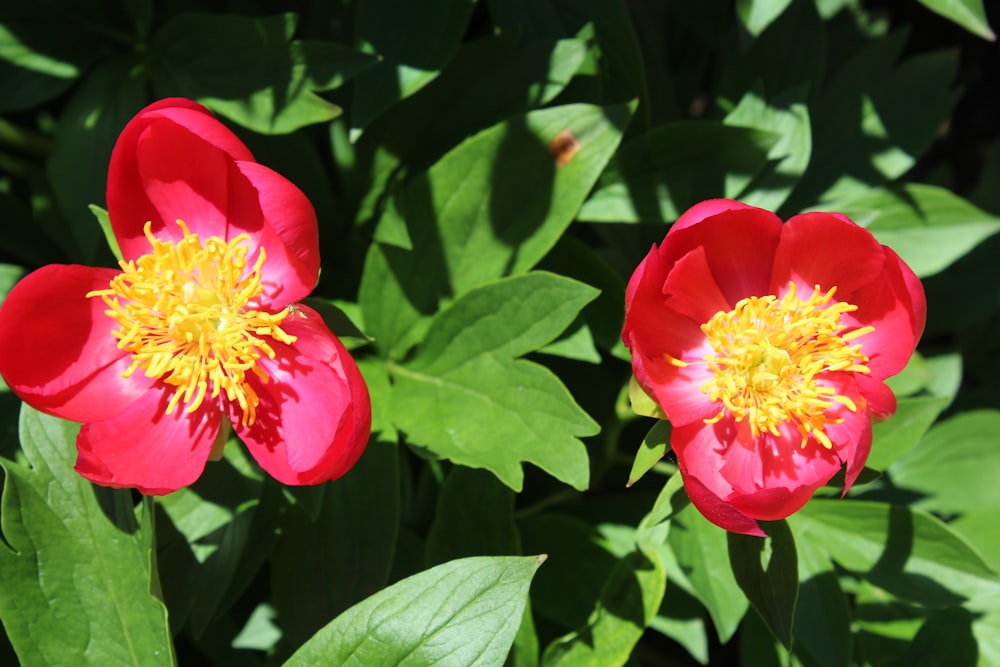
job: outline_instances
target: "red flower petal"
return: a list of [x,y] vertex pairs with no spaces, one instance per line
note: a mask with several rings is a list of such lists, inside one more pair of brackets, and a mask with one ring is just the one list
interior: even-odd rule
[[[122,131],[113,150],[108,172],[107,203],[112,226],[125,259],[133,259],[149,251],[149,244],[143,233],[144,223],[152,221],[154,231],[161,230],[169,223],[167,238],[179,238],[179,232],[172,223],[179,218],[191,223],[183,215],[192,216],[190,202],[175,213],[168,198],[166,210],[162,210],[154,203],[144,186],[143,173],[178,178],[188,170],[202,170],[195,173],[208,173],[212,183],[225,176],[226,169],[213,177],[212,170],[227,162],[253,159],[252,155],[233,133],[213,117],[207,109],[189,100],[173,98],[151,104],[134,117]],[[143,149],[158,149],[162,147],[167,150],[162,156],[156,154],[141,156]],[[150,137],[173,138],[177,144],[151,141]]]
[[318,279],[320,267],[318,228],[315,212],[311,203],[302,191],[281,175],[268,168],[253,162],[237,162],[236,166],[246,180],[256,191],[253,199],[259,207],[259,215],[235,216],[230,222],[231,234],[245,232],[266,249],[266,260],[262,268],[264,291],[261,302],[274,308],[297,302],[307,296],[314,288]]
[[849,301],[857,306],[856,312],[844,314],[844,320],[860,326],[874,326],[874,332],[857,338],[854,342],[862,344],[862,352],[870,358],[868,364],[873,378],[881,380],[900,372],[909,360],[919,338],[923,331],[926,319],[926,300],[919,280],[894,252],[885,247],[885,268],[882,278],[849,295]]
[[187,413],[181,405],[170,416],[165,413],[173,388],[158,384],[119,415],[110,419],[83,424],[77,440],[78,458],[75,468],[81,475],[100,485],[123,488],[133,487],[149,495],[163,495],[193,483],[202,473],[221,424],[221,413],[216,405],[207,401],[193,413]]
[[817,284],[824,291],[837,286],[836,300],[848,300],[853,292],[880,279],[884,265],[883,248],[870,233],[840,214],[826,213],[807,213],[792,217],[784,226],[775,256],[773,274],[770,289],[772,294],[783,294],[791,280],[799,286],[799,295],[805,296],[811,293]]
[[775,251],[782,228],[782,222],[774,213],[750,207],[728,209],[725,213],[693,222],[683,227],[672,226],[660,248],[660,256],[670,267],[697,247],[704,247],[707,262],[722,294],[729,303],[734,304],[744,297],[768,294]]
[[276,345],[276,359],[260,361],[261,367],[269,374],[270,382],[254,381],[253,385],[260,398],[256,422],[248,427],[241,427],[238,414],[230,416],[234,427],[260,465],[270,474],[283,483],[292,485],[313,484],[337,478],[348,470],[361,455],[370,433],[371,413],[367,387],[351,356],[336,337],[327,329],[319,315],[305,306],[299,306],[302,312],[291,315],[282,324],[283,330],[299,338],[290,346]]
[[686,210],[671,227],[672,230],[680,230],[698,224],[707,218],[729,211],[736,210],[751,209],[754,208],[742,202],[721,198],[702,201]]
[[11,389],[26,402],[41,411],[73,421],[103,420],[115,416],[147,391],[152,383],[140,371],[127,379],[120,377],[131,363],[126,354],[117,348],[112,332],[118,325],[104,313],[106,307],[102,299],[85,297],[89,291],[107,288],[116,271],[75,265],[48,265],[28,275],[10,291],[0,311],[0,371]]

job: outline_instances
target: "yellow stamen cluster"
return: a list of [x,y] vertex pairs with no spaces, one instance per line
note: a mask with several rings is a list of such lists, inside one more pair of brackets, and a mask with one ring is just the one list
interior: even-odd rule
[[109,308],[105,313],[121,326],[114,334],[119,348],[132,354],[132,363],[122,376],[127,378],[140,369],[149,377],[177,387],[166,408],[168,415],[182,402],[189,413],[195,411],[207,396],[214,400],[224,393],[227,400],[240,406],[244,426],[254,423],[259,398],[247,380],[250,372],[267,382],[267,375],[256,364],[263,354],[272,359],[275,354],[268,338],[290,345],[296,339],[279,328],[288,310],[273,314],[252,309],[250,304],[263,290],[260,271],[266,256],[262,246],[254,265],[247,271],[247,234],[242,234],[229,241],[214,236],[203,242],[178,219],[184,237],[179,241],[162,241],[153,236],[148,222],[144,230],[153,250],[133,261],[119,263],[123,272],[113,278],[108,289],[91,291],[87,297],[100,296]]
[[[818,285],[804,302],[797,296],[795,283],[790,283],[788,291],[780,299],[773,295],[741,299],[731,311],[718,313],[701,327],[716,354],[703,357],[715,375],[700,388],[712,402],[722,402],[720,412],[705,423],[716,423],[728,411],[737,422],[747,421],[755,438],[766,432],[780,436],[779,425],[790,423],[801,433],[803,448],[811,436],[828,450],[833,446],[825,430],[828,425],[842,423],[843,419],[830,416],[827,411],[837,402],[854,413],[859,408],[850,397],[837,394],[835,388],[819,383],[822,374],[836,372],[869,373],[868,357],[861,353],[861,344],[850,345],[850,341],[874,331],[874,327],[864,327],[847,332],[840,316],[858,309],[854,304],[832,301],[836,288],[823,292]],[[671,360],[681,367],[689,364],[679,360]]]

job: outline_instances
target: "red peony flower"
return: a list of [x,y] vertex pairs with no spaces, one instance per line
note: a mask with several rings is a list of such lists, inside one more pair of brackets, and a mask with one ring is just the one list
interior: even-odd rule
[[913,352],[925,324],[926,304],[920,281],[892,250],[879,244],[870,233],[840,213],[805,213],[783,223],[775,214],[734,201],[710,199],[687,210],[639,265],[628,284],[623,340],[631,352],[635,380],[672,422],[671,442],[688,495],[697,508],[712,522],[733,532],[764,536],[756,520],[781,520],[799,509],[846,464],[845,492],[857,478],[871,449],[871,418],[887,418],[895,412],[895,397],[883,381],[901,370]]
[[316,213],[303,193],[285,178],[254,161],[250,151],[203,107],[186,99],[166,99],[148,106],[126,125],[112,153],[106,196],[111,223],[124,258],[118,270],[71,265],[48,265],[26,276],[9,294],[0,311],[0,372],[17,396],[39,411],[83,423],[77,439],[77,472],[96,483],[114,487],[134,487],[148,494],[165,494],[196,481],[210,457],[218,457],[232,427],[262,467],[285,485],[315,484],[339,477],[357,461],[369,437],[371,417],[367,386],[349,353],[313,309],[295,303],[310,293],[320,273]]

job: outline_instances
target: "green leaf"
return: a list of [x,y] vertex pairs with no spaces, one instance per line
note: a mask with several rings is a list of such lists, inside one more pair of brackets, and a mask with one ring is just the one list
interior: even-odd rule
[[[581,104],[534,111],[491,128],[465,141],[399,192],[388,215],[401,215],[412,239],[412,250],[372,244],[361,279],[360,300],[365,325],[382,355],[398,360],[421,336],[429,318],[445,300],[459,296],[473,287],[506,275],[515,275],[531,269],[553,246],[566,229],[616,147],[630,112],[626,106],[604,108]],[[556,165],[549,146],[558,137],[579,143],[579,150],[563,168]]]
[[703,604],[713,620],[720,641],[726,643],[736,631],[749,605],[749,601],[737,583],[729,562],[727,538],[727,532],[707,520],[692,505],[674,517],[668,538],[668,542],[676,560],[679,571],[672,571],[668,566],[668,575],[672,581],[683,580],[691,593]]
[[592,222],[673,222],[685,210],[699,201],[718,196],[737,197],[768,160],[768,154],[780,139],[780,135],[764,130],[731,126],[712,121],[680,121],[659,126],[628,142],[616,155],[607,173],[603,175],[595,191],[580,210],[579,219]]
[[517,555],[521,553],[520,537],[513,519],[514,493],[486,471],[455,466],[446,479],[438,498],[437,508],[427,538],[427,560],[429,564],[435,564],[461,557],[479,554],[502,555]]
[[376,58],[330,42],[289,40],[295,28],[295,15],[289,14],[258,18],[222,14],[186,13],[177,16],[162,26],[153,37],[149,46],[154,65],[150,70],[154,88],[159,96],[181,96],[195,99],[216,112],[243,126],[264,134],[285,134],[307,125],[327,121],[339,115],[341,110],[315,93],[337,87],[376,62]]
[[947,407],[949,399],[941,397],[899,398],[895,415],[886,421],[874,424],[872,449],[866,465],[876,470],[883,471],[919,442],[941,412]]
[[920,0],[921,3],[933,11],[961,26],[976,35],[988,40],[994,41],[997,37],[990,27],[983,5],[982,0]]
[[915,492],[918,496],[911,505],[933,512],[951,514],[990,508],[1000,509],[1000,450],[996,445],[996,436],[1000,428],[1000,410],[978,410],[963,413],[942,422],[929,431],[926,436],[888,469],[893,484],[903,490]]
[[793,623],[799,588],[797,556],[794,539],[785,521],[766,523],[767,538],[728,533],[729,560],[736,581],[771,632],[787,649],[791,651]]
[[96,224],[89,207],[93,202],[103,202],[105,198],[107,167],[113,146],[121,130],[146,101],[145,85],[135,67],[136,63],[131,57],[108,60],[91,72],[71,96],[60,116],[55,135],[55,149],[47,165],[47,173],[61,211],[70,224],[68,238],[63,241],[69,245],[68,255],[81,263],[93,264],[106,254],[100,226]]
[[631,486],[636,482],[658,462],[665,454],[670,447],[671,422],[661,419],[654,424],[644,438],[638,449],[630,471],[627,486]]
[[21,445],[27,464],[2,461],[5,476],[0,519],[4,539],[0,544],[0,615],[9,639],[23,665],[64,663],[69,655],[79,665],[114,665],[118,664],[171,665],[174,657],[165,606],[150,593],[159,587],[152,563],[152,503],[146,502],[134,509],[130,491],[94,487],[73,470],[77,425],[43,415],[24,405],[20,420]]
[[39,16],[15,19],[5,16],[0,28],[0,113],[28,110],[52,99],[68,90],[78,79],[100,56],[100,40],[93,34],[81,30],[70,21],[41,9]]
[[545,513],[518,519],[523,548],[529,552],[544,551],[549,557],[546,566],[538,575],[532,586],[532,609],[537,617],[568,631],[585,624],[591,611],[595,606],[605,583],[620,560],[608,550],[594,526],[578,518],[561,514]]
[[575,488],[584,489],[588,485],[589,469],[586,450],[577,437],[596,434],[598,427],[575,402],[557,377],[544,367],[515,358],[544,346],[569,324],[583,306],[597,295],[594,289],[575,281],[541,271],[501,280],[470,291],[434,319],[425,340],[410,364],[389,366],[394,382],[390,395],[394,425],[406,433],[409,442],[462,465],[488,469],[514,490],[520,490],[523,478],[521,461],[529,461]]
[[869,228],[880,242],[894,249],[919,277],[925,277],[938,273],[966,254],[982,241],[1000,230],[1000,219],[980,210],[961,198],[944,189],[927,185],[911,184],[899,189],[875,188],[850,197],[825,203],[819,208],[841,212],[859,224]]
[[965,609],[958,607],[939,611],[929,617],[924,623],[913,639],[900,664],[915,667],[937,667],[945,664],[957,667],[973,667],[977,664],[978,652],[976,639],[973,635],[973,627],[974,615]]
[[109,248],[109,249],[118,261],[122,261],[122,254],[112,228],[107,210],[92,203],[89,207],[91,211],[97,219]]
[[848,599],[839,583],[836,569],[820,544],[807,541],[796,544],[799,573],[799,593],[795,607],[794,626],[794,651],[807,659],[806,664],[813,664],[819,667],[848,667],[851,663],[852,652],[851,611]]
[[382,589],[388,578],[399,530],[400,514],[400,479],[397,446],[376,440],[370,442],[357,464],[341,478],[323,486],[323,496],[317,517],[311,517],[300,509],[288,511],[282,520],[282,531],[276,542],[270,565],[273,600],[285,635],[283,639],[295,648],[344,610]]
[[[547,104],[562,91],[578,70],[587,50],[587,43],[574,39],[537,41],[521,46],[511,37],[495,36],[462,45],[457,55],[440,76],[414,95],[400,102],[368,126],[356,144],[358,166],[351,173],[370,174],[370,182],[357,188],[362,191],[357,219],[364,222],[374,216],[388,190],[408,176],[425,170],[465,138],[510,117]],[[379,225],[377,240],[384,241],[389,224]],[[397,216],[392,221],[403,222]]]
[[727,125],[745,127],[772,132],[780,137],[767,154],[768,162],[739,196],[744,203],[770,210],[777,211],[789,196],[808,166],[812,152],[812,142],[809,112],[806,103],[806,90],[803,85],[784,92],[768,102],[754,92],[747,92],[733,110],[727,114],[723,122]]
[[503,664],[520,624],[531,579],[544,557],[477,557],[451,561],[405,579],[373,595],[346,611],[322,629],[285,663],[285,667],[303,667],[320,664],[346,664],[391,666],[406,664],[448,667],[496,666]]
[[561,665],[572,667],[616,667],[627,663],[636,645],[658,610],[665,591],[666,577],[662,566],[655,555],[634,551],[620,560],[602,590],[597,606],[583,628],[556,640],[547,647],[542,657],[542,665],[546,667]]
[[196,635],[202,635],[220,610],[225,612],[224,599],[231,588],[241,589],[249,582],[235,580],[240,571],[238,566],[247,549],[252,525],[261,501],[261,472],[252,462],[240,443],[233,439],[225,447],[223,460],[209,464],[195,484],[159,498],[157,504],[178,535],[172,540],[163,533],[164,522],[159,523],[158,539],[161,578],[173,621],[178,624],[189,617],[192,630]]
[[758,36],[776,19],[781,15],[791,2],[791,0],[737,0],[737,12],[744,26],[751,35]]
[[378,55],[381,62],[356,80],[351,111],[352,128],[359,131],[394,103],[411,95],[434,79],[455,53],[464,35],[475,4],[474,0],[426,0],[418,4],[402,0],[370,0],[359,5],[355,13],[354,32],[364,51]]
[[839,564],[901,599],[929,606],[947,606],[1000,593],[1000,579],[971,547],[946,525],[920,510],[874,502],[814,499],[788,520],[799,543],[807,539],[822,548]]

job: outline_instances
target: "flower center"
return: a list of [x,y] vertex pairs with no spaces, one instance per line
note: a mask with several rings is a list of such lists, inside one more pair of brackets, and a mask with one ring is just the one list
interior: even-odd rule
[[269,377],[256,363],[262,356],[275,357],[269,338],[289,345],[296,340],[278,326],[289,311],[272,314],[254,309],[250,303],[263,291],[260,270],[265,260],[265,251],[261,247],[256,261],[248,271],[246,253],[249,236],[244,233],[227,242],[216,236],[203,241],[178,219],[184,237],[179,242],[159,240],[152,235],[150,222],[143,228],[153,250],[134,261],[120,262],[122,272],[113,278],[108,289],[91,291],[87,297],[100,296],[109,308],[106,312],[121,327],[112,334],[118,339],[118,347],[132,354],[132,363],[122,375],[129,378],[139,368],[149,377],[176,386],[166,411],[168,415],[183,401],[188,412],[196,411],[207,395],[216,400],[223,392],[227,400],[240,405],[243,425],[253,424],[259,399],[247,380],[250,371],[265,382]]
[[788,291],[780,299],[773,295],[741,299],[731,311],[718,313],[701,327],[716,354],[703,357],[715,376],[700,388],[714,402],[722,402],[722,410],[705,423],[716,423],[728,410],[737,422],[747,421],[755,438],[766,432],[779,436],[779,424],[792,423],[801,435],[803,448],[811,435],[828,450],[833,446],[825,431],[828,425],[841,423],[844,419],[831,416],[827,411],[837,403],[856,413],[858,407],[850,397],[837,394],[836,389],[820,382],[824,373],[840,372],[869,373],[868,357],[861,353],[861,344],[850,345],[851,340],[874,331],[870,326],[845,332],[847,325],[841,323],[841,316],[858,308],[846,302],[831,303],[836,287],[823,293],[817,285],[811,296],[803,301],[796,295],[796,285],[790,282]]

